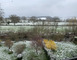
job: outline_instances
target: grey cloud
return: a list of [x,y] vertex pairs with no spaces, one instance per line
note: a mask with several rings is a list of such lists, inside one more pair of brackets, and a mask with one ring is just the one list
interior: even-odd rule
[[41,15],[48,16],[57,16],[65,18],[72,17],[76,16],[77,18],[77,13],[76,15],[77,11],[77,7],[76,9],[77,1],[77,0],[1,0],[1,4],[3,9],[4,9],[5,13],[5,17],[6,16],[13,14],[16,14],[20,16],[43,16]]

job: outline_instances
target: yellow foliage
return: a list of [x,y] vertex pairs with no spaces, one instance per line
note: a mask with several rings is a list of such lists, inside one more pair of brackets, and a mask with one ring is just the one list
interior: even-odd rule
[[56,44],[53,40],[49,40],[49,41],[46,39],[44,39],[44,41],[46,48],[54,50],[58,49],[57,48]]
[[54,41],[50,40],[51,44],[52,45],[56,45],[56,43]]
[[51,49],[51,47],[50,42],[48,42],[45,44],[46,48]]
[[46,39],[43,40],[45,44],[49,41]]

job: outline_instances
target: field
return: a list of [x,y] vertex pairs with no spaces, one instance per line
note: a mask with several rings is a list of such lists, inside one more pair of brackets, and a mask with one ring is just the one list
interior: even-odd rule
[[16,32],[20,29],[24,29],[26,31],[29,29],[34,28],[30,26],[0,26],[0,31],[3,32],[7,32],[11,31]]
[[[35,26],[0,26],[0,31],[2,32],[6,32],[11,31],[16,32],[21,29],[23,30],[24,28],[25,30],[26,31],[34,27]],[[65,28],[66,29],[70,28],[67,26],[58,26],[56,31],[59,32],[65,32]],[[36,26],[39,27],[43,27],[48,29],[52,29],[51,30],[56,28],[54,27],[56,26]]]

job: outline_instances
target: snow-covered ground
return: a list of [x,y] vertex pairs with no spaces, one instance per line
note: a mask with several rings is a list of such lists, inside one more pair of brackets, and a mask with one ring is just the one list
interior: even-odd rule
[[24,30],[26,31],[34,27],[32,26],[0,26],[0,32],[4,32],[2,33],[12,31],[13,32],[17,32],[19,30],[25,31]]
[[[17,32],[19,30],[25,31],[23,30],[28,31],[30,29],[31,29],[36,26],[0,26],[0,32],[4,33],[7,32],[11,31],[13,32]],[[57,32],[65,32],[65,28],[68,29],[68,27],[63,27],[59,26],[57,29]],[[52,30],[56,28],[53,26],[37,26],[40,27],[44,27],[44,28]]]
[[[38,50],[39,54],[38,55],[33,47],[32,48],[31,41],[18,41],[20,42],[15,42],[11,48],[11,49],[13,52],[13,54],[8,54],[9,50],[8,49],[4,44],[5,43],[1,43],[4,45],[0,46],[0,60],[16,60],[17,57],[22,56],[23,56],[22,60],[28,60],[32,59],[37,60],[47,60],[46,57],[45,53],[42,49]],[[54,59],[58,60],[62,60],[68,58],[70,58],[77,55],[77,45],[74,44],[70,42],[56,42],[57,46],[58,47],[56,51],[53,51],[49,49],[45,48],[47,50],[48,54],[51,58],[51,60],[56,60]],[[15,52],[16,45],[18,45],[19,44],[25,44],[26,48],[24,50],[21,54],[17,55]]]
[[[34,48],[31,46],[31,42],[29,41],[22,41],[18,42],[14,43],[14,44],[11,48],[11,49],[13,52],[13,54],[8,54],[9,51],[8,48],[3,45],[4,46],[0,46],[0,60],[16,60],[18,58],[16,57],[23,56],[22,60],[32,60],[30,59],[39,60],[47,60],[44,52],[42,49],[38,51],[40,53],[38,54],[36,53]],[[18,56],[15,52],[16,45],[18,45],[19,44],[25,44],[26,47],[22,53],[23,54],[18,54]]]
[[56,51],[54,53],[52,50],[45,48],[47,50],[49,57],[50,55],[51,60],[61,60],[71,58],[75,56],[77,56],[77,45],[74,44],[70,42],[56,42],[56,43],[58,47]]
[[[41,21],[37,22],[23,22],[21,23],[19,22],[14,24],[16,25],[39,25],[37,24],[42,25],[44,23]],[[44,22],[45,25],[54,25],[55,23],[59,25],[66,25],[70,22]],[[4,23],[1,24],[4,25],[15,25],[13,24],[15,23],[8,23],[10,24]],[[73,24],[74,23],[71,23],[70,24]],[[77,23],[75,23],[74,24],[76,24],[77,24]]]
[[0,60],[12,60],[12,55],[9,55],[7,51],[8,48],[6,47],[0,47]]

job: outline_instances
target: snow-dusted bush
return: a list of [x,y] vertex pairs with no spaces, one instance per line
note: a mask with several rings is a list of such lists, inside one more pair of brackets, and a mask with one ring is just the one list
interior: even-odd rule
[[54,59],[58,60],[61,60],[69,58],[72,58],[73,56],[77,56],[77,45],[74,44],[70,42],[56,42],[56,43],[58,47],[56,52],[51,51],[53,50],[46,49],[48,53],[51,58],[51,60],[56,60]]
[[14,48],[17,44],[21,44],[25,43],[26,44],[25,42],[16,42],[18,43],[13,43],[15,44],[11,47],[13,48],[9,48],[14,52],[12,54],[8,54],[9,52],[9,50],[7,46],[6,48],[3,44],[0,48],[0,60],[16,60],[17,58],[17,54],[15,52]]
[[10,49],[13,44],[14,43],[10,40],[6,40],[5,42],[5,46],[6,46]]
[[22,60],[28,60],[32,59],[37,60],[46,60],[46,57],[44,52],[41,48],[38,52],[38,54],[37,54],[35,49],[32,47],[31,48],[31,43],[33,42],[29,41],[25,41],[27,42],[23,41],[18,42],[14,43],[14,46],[13,44],[12,48],[14,51],[15,53],[15,47],[20,44],[21,46],[21,44],[25,44],[26,45],[26,49],[21,53],[23,54],[18,54],[17,57],[22,56]]
[[8,54],[8,48],[3,46],[1,47],[0,48],[0,60],[16,60],[15,54]]
[[24,51],[25,47],[25,44],[19,44],[15,46],[15,53],[20,54]]
[[[37,54],[35,49],[32,47],[31,46],[31,41],[22,41],[14,43],[12,47],[10,48],[13,52],[13,54],[8,54],[8,47],[2,46],[0,48],[0,60],[16,60],[18,56],[19,57],[22,56],[22,60],[33,60],[31,59],[36,60],[47,60],[45,53],[42,48],[38,50],[38,54]],[[54,53],[52,50],[45,48],[46,49],[48,53],[51,58],[51,60],[56,60],[54,59],[58,60],[62,60],[66,58],[70,58],[77,55],[77,45],[74,44],[69,42],[56,42],[56,44],[58,47],[56,51]],[[25,48],[22,53],[17,55],[17,53],[15,53],[15,50],[17,45],[25,45],[26,47],[25,46],[26,50]],[[22,49],[20,47],[20,46],[18,48]]]
[[14,44],[11,49],[12,49],[15,54],[16,52],[17,56],[18,54],[22,54],[22,53],[26,47],[26,42],[23,42],[22,41],[18,42],[14,43]]
[[30,48],[27,47],[23,53],[23,59],[21,60],[47,60],[46,57],[45,53],[42,49],[38,51],[39,53],[38,55],[35,50],[36,49]]

